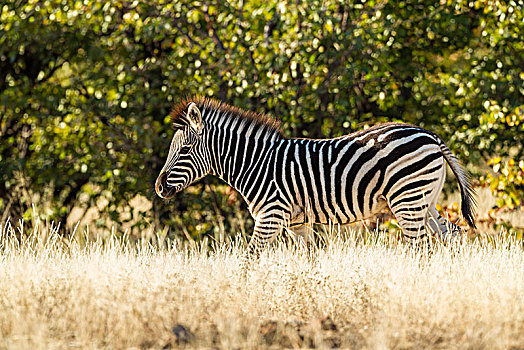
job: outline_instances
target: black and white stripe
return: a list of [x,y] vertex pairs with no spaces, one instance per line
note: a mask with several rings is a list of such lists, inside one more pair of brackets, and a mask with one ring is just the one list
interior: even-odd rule
[[284,228],[307,237],[311,234],[310,226],[314,223],[335,223],[344,224],[371,217],[388,205],[401,225],[405,238],[423,240],[432,232],[445,239],[460,232],[460,228],[442,218],[434,207],[444,184],[447,161],[458,180],[462,196],[462,212],[469,225],[475,228],[473,191],[467,173],[437,135],[415,126],[398,123],[386,123],[339,138],[318,140],[285,138],[273,120],[267,117],[243,111],[210,99],[198,98],[182,102],[172,114],[176,131],[165,166],[157,180],[157,193],[166,199],[208,173],[216,175],[228,183],[242,194],[255,221],[255,231],[249,245],[249,253],[255,253],[267,244]]

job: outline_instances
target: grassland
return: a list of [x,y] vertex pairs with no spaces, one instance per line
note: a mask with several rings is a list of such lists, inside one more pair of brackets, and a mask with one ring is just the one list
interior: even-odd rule
[[480,238],[473,242],[465,242],[457,249],[436,246],[431,252],[416,252],[380,233],[367,241],[356,231],[334,233],[326,238],[325,247],[312,251],[301,250],[282,242],[276,243],[244,277],[238,267],[243,249],[240,242],[217,244],[210,250],[201,246],[151,239],[131,243],[125,239],[109,238],[105,240],[86,241],[80,233],[64,239],[57,228],[49,225],[32,228],[33,234],[21,233],[22,225],[3,224],[0,229],[0,348],[167,348],[171,347],[230,348],[329,347],[377,349],[422,348],[524,349],[524,252],[521,242],[506,238]]

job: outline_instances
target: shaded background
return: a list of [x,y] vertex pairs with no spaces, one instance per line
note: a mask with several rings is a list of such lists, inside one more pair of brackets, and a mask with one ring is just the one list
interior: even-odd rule
[[170,227],[170,233],[194,238],[226,232],[249,232],[249,216],[240,196],[217,179],[206,178],[168,202],[156,198],[152,185],[165,159],[172,134],[168,116],[171,106],[182,96],[197,94],[212,96],[242,108],[270,114],[281,120],[286,134],[295,137],[336,137],[381,121],[400,121],[415,124],[437,133],[474,174],[478,184],[490,186],[498,199],[497,208],[519,208],[524,194],[523,180],[524,102],[524,22],[522,1],[298,1],[139,1],[79,1],[67,0],[21,1],[0,1],[0,211],[2,221],[34,218],[32,203],[41,219],[72,223],[89,216],[98,228],[121,224],[136,234],[147,227]]

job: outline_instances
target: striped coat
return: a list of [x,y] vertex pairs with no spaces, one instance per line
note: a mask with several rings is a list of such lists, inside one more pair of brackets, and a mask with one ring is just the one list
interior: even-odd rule
[[388,206],[396,217],[406,238],[418,242],[426,240],[429,234],[435,234],[443,240],[460,234],[460,228],[441,217],[435,207],[444,182],[447,162],[457,178],[462,197],[462,212],[469,225],[475,228],[473,194],[468,174],[438,136],[433,133],[415,126],[398,123],[387,123],[338,138],[317,140],[286,138],[275,121],[270,117],[247,112],[210,99],[194,98],[181,102],[172,113],[173,125],[175,132],[166,163],[155,184],[159,196],[169,198],[198,179],[208,174],[217,175],[242,194],[255,221],[255,228],[247,253],[253,256],[285,228],[307,239],[311,239],[311,224],[316,223],[335,223],[344,224],[372,217]]

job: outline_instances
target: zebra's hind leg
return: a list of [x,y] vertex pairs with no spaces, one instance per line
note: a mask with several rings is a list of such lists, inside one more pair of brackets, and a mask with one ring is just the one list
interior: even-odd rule
[[451,242],[458,241],[462,235],[462,229],[457,225],[447,220],[441,216],[434,206],[430,206],[429,211],[428,221],[428,225],[438,238],[444,242]]
[[422,247],[427,245],[430,239],[426,225],[427,209],[428,205],[422,202],[419,206],[415,205],[407,207],[390,207],[399,224],[402,229],[404,240],[416,247]]

